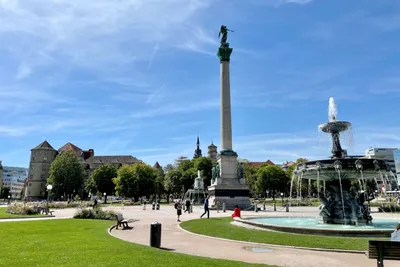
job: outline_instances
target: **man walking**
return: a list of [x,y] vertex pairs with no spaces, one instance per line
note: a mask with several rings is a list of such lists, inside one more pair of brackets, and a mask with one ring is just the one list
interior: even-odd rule
[[209,208],[209,198],[208,195],[204,202],[204,212],[201,216],[200,218],[202,218],[207,212],[207,218],[209,218],[209,213],[210,215]]

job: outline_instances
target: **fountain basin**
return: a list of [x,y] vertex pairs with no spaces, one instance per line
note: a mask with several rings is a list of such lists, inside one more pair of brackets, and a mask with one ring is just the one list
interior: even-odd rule
[[374,219],[373,223],[368,225],[357,225],[323,224],[318,223],[318,219],[314,217],[259,217],[257,218],[235,218],[236,221],[261,228],[282,232],[302,234],[333,236],[364,237],[383,237],[390,238],[390,235],[399,223],[400,219]]
[[360,171],[356,165],[361,163],[364,179],[373,179],[380,176],[379,171],[385,171],[390,170],[385,161],[381,160],[364,158],[348,158],[334,159],[330,159],[314,161],[309,161],[305,163],[298,165],[295,170],[298,173],[303,173],[302,179],[306,179],[317,180],[317,171],[319,171],[319,180],[333,180],[338,179],[337,173],[337,169],[335,168],[335,164],[338,160],[341,165],[341,170],[342,174],[346,173],[346,177],[344,179],[360,179]]
[[350,128],[351,127],[351,123],[346,121],[332,121],[334,122],[329,122],[319,125],[319,130],[324,132],[327,133],[337,133],[342,132]]

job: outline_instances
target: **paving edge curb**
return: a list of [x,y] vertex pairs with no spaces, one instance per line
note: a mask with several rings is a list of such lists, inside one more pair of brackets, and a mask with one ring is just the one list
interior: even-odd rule
[[53,215],[49,215],[51,216],[33,216],[35,217],[29,216],[20,217],[6,218],[0,218],[0,222],[2,220],[8,220],[12,221],[13,220],[30,219],[37,219],[50,218],[54,218],[57,216]]
[[267,246],[281,248],[287,248],[303,250],[317,251],[326,252],[345,253],[354,254],[366,254],[366,251],[346,250],[331,249],[313,248],[301,247],[293,246],[277,245],[273,244],[261,243],[252,242],[235,240],[216,237],[205,235],[194,233],[182,228],[178,223],[178,228],[182,231],[196,236],[208,238],[217,240],[233,242],[250,245],[257,246]]

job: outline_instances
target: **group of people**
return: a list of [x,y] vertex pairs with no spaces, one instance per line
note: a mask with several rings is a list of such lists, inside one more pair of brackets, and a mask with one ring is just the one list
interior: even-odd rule
[[[209,201],[209,197],[206,197],[203,204],[204,209],[204,213],[199,217],[203,219],[203,216],[207,215],[207,218],[210,218]],[[180,217],[182,214],[183,205],[180,199],[175,204],[175,208],[177,212],[177,221],[180,222]],[[185,202],[185,212],[191,213],[192,212],[191,207],[192,203],[188,198]],[[218,198],[214,198],[214,205],[218,214],[221,207],[221,202]],[[233,215],[232,213],[232,218],[239,217],[241,217],[241,213],[239,208],[236,204],[234,211]]]

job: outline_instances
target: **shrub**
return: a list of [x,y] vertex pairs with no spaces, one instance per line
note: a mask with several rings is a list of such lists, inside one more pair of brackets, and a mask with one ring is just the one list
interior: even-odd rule
[[88,219],[107,220],[115,220],[118,213],[117,213],[113,211],[103,210],[100,208],[96,208],[94,209],[80,209],[74,214],[74,218],[81,219]]
[[397,203],[383,203],[378,207],[378,211],[381,212],[400,212],[400,206],[397,205]]
[[6,212],[11,214],[26,215],[34,215],[39,213],[37,208],[36,207],[32,205],[28,205],[23,203],[13,203],[7,207]]

